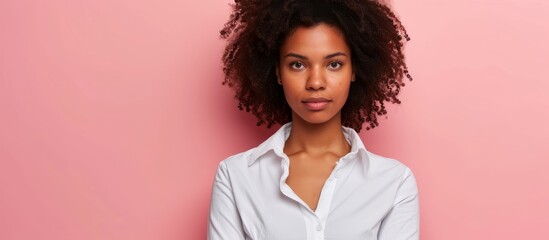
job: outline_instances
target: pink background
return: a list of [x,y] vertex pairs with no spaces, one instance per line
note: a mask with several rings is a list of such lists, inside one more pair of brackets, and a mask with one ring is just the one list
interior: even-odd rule
[[[229,14],[228,0],[175,1],[83,0],[5,0],[0,2],[0,239],[204,239],[211,186],[218,162],[228,156],[257,145],[276,129],[255,128],[255,118],[237,110],[231,91],[223,86],[220,59],[223,44],[217,34]],[[407,47],[409,67],[414,78],[402,91],[403,105],[391,107],[388,119],[382,118],[380,127],[361,134],[368,149],[379,154],[398,159],[413,169],[418,181],[421,203],[421,235],[423,240],[504,239],[549,239],[549,147],[547,141],[549,134],[549,77],[549,3],[544,0],[462,0],[458,1],[418,0],[413,1],[395,0],[394,5],[412,38]]]

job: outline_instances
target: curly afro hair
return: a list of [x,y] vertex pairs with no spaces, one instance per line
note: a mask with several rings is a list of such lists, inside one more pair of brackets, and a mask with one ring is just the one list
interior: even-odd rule
[[258,119],[257,125],[266,124],[268,128],[275,124],[283,124],[291,121],[291,110],[285,99],[282,87],[277,82],[276,67],[279,62],[279,51],[286,38],[298,27],[310,27],[323,23],[335,27],[342,32],[350,48],[356,80],[351,86],[348,99],[341,111],[342,125],[353,128],[359,133],[364,122],[368,122],[367,130],[379,125],[377,117],[387,114],[385,102],[400,104],[397,96],[404,85],[403,75],[412,80],[408,72],[403,51],[403,42],[410,40],[402,24],[387,3],[374,0],[235,0],[231,17],[220,32],[222,38],[228,41],[222,58],[225,77],[223,84],[234,89],[239,103],[238,108],[254,114]]

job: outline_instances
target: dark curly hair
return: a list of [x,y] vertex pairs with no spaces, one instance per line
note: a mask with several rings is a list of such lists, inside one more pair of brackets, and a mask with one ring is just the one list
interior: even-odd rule
[[254,114],[258,119],[257,125],[266,124],[268,128],[277,123],[282,124],[291,121],[291,110],[285,99],[282,87],[277,82],[276,67],[279,62],[279,51],[287,36],[299,26],[310,27],[322,23],[338,28],[343,34],[350,49],[356,80],[351,86],[348,99],[341,111],[342,125],[353,128],[358,132],[365,121],[369,123],[368,130],[379,125],[377,117],[387,114],[384,102],[401,103],[397,96],[404,85],[403,75],[412,80],[408,72],[403,51],[403,39],[410,40],[405,29],[387,3],[373,0],[236,0],[229,20],[220,32],[222,39],[229,40],[222,58],[225,77],[223,84],[235,89],[235,97],[239,102],[238,108]]

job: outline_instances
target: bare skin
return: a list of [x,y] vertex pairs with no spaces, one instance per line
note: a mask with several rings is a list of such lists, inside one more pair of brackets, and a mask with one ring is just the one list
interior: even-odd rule
[[340,158],[348,153],[351,149],[343,134],[341,127],[341,109],[346,101],[354,74],[350,58],[351,54],[343,36],[336,28],[323,24],[308,28],[300,27],[291,35],[287,38],[280,51],[281,60],[277,69],[277,74],[283,87],[286,99],[292,110],[292,129],[284,147],[284,153],[289,157],[290,163],[289,175],[286,182],[295,193],[314,211],[317,207],[322,188]]
[[340,117],[336,117],[330,121],[323,124],[312,124],[298,120],[293,120],[291,133],[285,144],[284,151],[290,160],[290,164],[289,175],[286,182],[299,197],[308,205],[311,210],[315,211],[317,207],[321,191],[325,182],[334,168],[338,160],[349,152],[351,148],[345,139],[341,129]]

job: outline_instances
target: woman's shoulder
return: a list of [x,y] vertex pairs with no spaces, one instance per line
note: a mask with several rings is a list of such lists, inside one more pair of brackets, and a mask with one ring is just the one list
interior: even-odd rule
[[253,149],[249,149],[249,150],[232,155],[226,158],[219,162],[216,177],[216,181],[226,182],[229,181],[230,176],[234,174],[234,172],[240,172],[244,171],[248,161],[250,155]]
[[370,174],[384,173],[391,172],[396,173],[396,175],[413,175],[412,170],[404,163],[397,159],[379,155],[370,151],[366,151],[368,160],[368,166]]
[[220,165],[224,165],[237,166],[241,165],[243,166],[247,166],[247,164],[257,147],[255,147],[245,151],[234,154],[225,158],[226,159],[221,160]]

